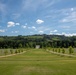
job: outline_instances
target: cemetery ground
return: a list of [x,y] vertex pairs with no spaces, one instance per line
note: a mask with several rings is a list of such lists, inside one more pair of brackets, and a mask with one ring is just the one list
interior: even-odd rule
[[[75,75],[76,73],[76,57],[61,56],[61,55],[54,54],[44,49],[24,49],[22,50],[20,49],[16,51],[15,49],[13,53],[12,52],[12,50],[10,54],[10,52],[10,49],[6,49],[6,52],[3,52],[2,48],[0,51],[0,56],[7,56],[7,55],[11,54],[12,55],[14,53],[17,55],[6,57],[4,57],[0,58],[0,75]],[[17,52],[21,52],[20,51],[25,53],[19,54],[16,53]],[[68,50],[67,48],[65,53],[68,54]],[[76,56],[76,52],[74,51],[73,55]]]

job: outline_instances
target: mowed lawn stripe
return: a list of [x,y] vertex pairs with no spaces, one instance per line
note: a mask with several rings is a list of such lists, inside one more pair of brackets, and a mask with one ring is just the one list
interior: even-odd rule
[[19,55],[12,56],[10,57],[0,58],[0,75],[75,75],[76,73],[75,68],[76,70],[76,58],[62,57],[61,57],[57,55],[52,54],[44,50],[40,49],[32,49],[23,54]]

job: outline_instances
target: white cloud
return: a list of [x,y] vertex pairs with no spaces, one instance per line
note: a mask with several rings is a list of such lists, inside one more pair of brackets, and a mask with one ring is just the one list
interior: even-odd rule
[[[21,0],[23,1],[22,4],[22,8],[25,12],[27,10],[28,11],[35,11],[39,9],[41,9],[49,7],[56,3],[60,1],[61,0]],[[30,9],[31,10],[29,10],[29,9]]]
[[34,26],[31,27],[34,29],[36,29],[36,27]]
[[33,34],[33,32],[31,32],[29,33]]
[[5,32],[5,30],[0,29],[0,32]]
[[20,31],[12,31],[12,33],[18,33]]
[[[67,33],[63,32],[61,33],[55,33],[56,34],[54,35],[59,35],[70,36],[76,36],[76,33]],[[51,34],[55,34],[53,33],[51,33]]]
[[7,27],[11,27],[15,26],[15,23],[11,21],[10,21],[7,23]]
[[38,24],[40,24],[44,23],[44,21],[39,19],[35,22]]
[[74,8],[71,8],[71,11],[74,11]]
[[52,30],[54,31],[50,31],[50,33],[55,33],[59,31],[57,30]]
[[41,31],[38,32],[41,34],[43,34],[45,32],[41,30]]
[[15,23],[15,25],[20,25],[20,23]]
[[28,27],[28,29],[31,29],[31,27]]
[[20,31],[15,31],[15,33],[18,33]]
[[50,35],[60,35],[69,36],[67,37],[72,36],[76,36],[76,33],[68,33],[64,32],[60,33],[52,33],[51,31]]
[[[76,22],[76,11],[72,11],[74,12],[69,13],[69,15],[65,17],[61,20],[59,21],[64,23],[67,22]],[[72,8],[71,10],[73,10]]]
[[29,29],[37,31],[37,28],[34,26],[30,27],[26,27]]
[[1,11],[4,15],[6,12],[6,8],[7,6],[3,3],[0,2],[0,13]]
[[27,25],[22,25],[22,29],[23,27],[25,30],[26,26]]
[[68,33],[62,32],[62,35],[69,36],[76,36],[76,33]]

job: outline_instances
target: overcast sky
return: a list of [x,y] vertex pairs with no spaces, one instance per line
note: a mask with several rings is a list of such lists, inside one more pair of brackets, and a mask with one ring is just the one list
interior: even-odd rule
[[76,0],[0,0],[0,36],[5,35],[10,35],[8,36],[16,35],[14,36],[19,35],[25,35],[42,34],[55,34],[62,35],[60,34],[69,36],[72,35],[76,35]]

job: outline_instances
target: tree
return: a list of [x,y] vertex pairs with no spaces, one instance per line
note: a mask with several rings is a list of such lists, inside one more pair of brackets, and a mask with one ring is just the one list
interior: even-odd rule
[[20,48],[22,48],[22,44],[20,42],[19,47]]
[[53,51],[54,53],[54,49],[53,47]]
[[10,50],[11,54],[13,54],[13,50],[12,49]]
[[21,52],[23,52],[23,49],[21,49]]
[[8,52],[7,50],[4,50],[4,51],[5,56]]
[[60,53],[60,47],[58,50],[58,53]]
[[65,53],[65,49],[63,47],[62,49],[62,53],[64,54]]
[[15,50],[16,55],[18,52],[18,50]]
[[22,50],[18,49],[18,53],[22,52],[20,51]]
[[73,53],[73,49],[71,45],[69,48],[69,54],[72,54]]
[[57,48],[56,47],[55,52],[57,52]]

